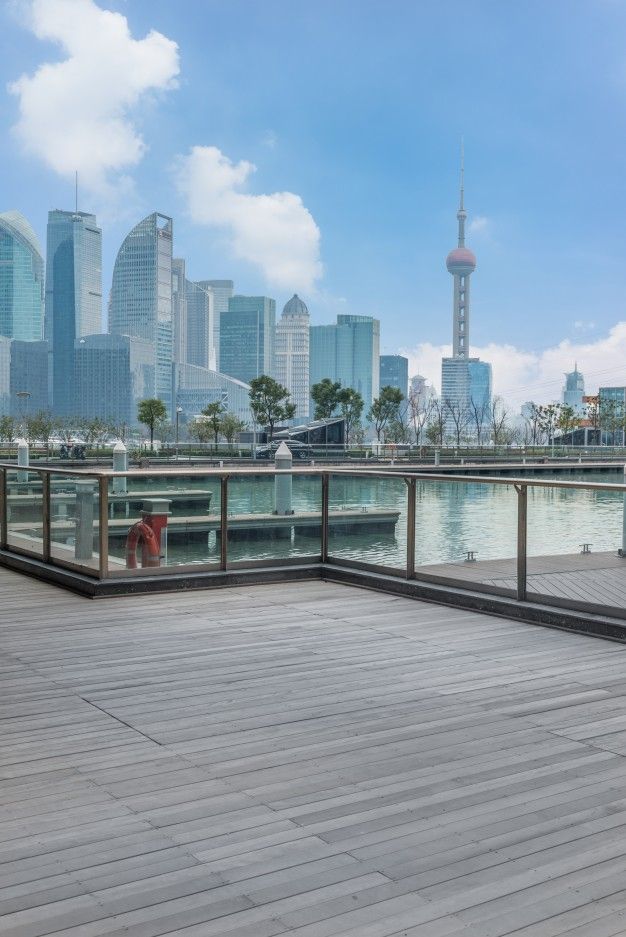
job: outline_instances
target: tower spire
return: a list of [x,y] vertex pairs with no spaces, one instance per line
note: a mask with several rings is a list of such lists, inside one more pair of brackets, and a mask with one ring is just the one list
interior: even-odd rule
[[461,136],[460,165],[460,192],[459,209],[457,213],[458,225],[458,247],[465,247],[465,222],[467,215],[464,208],[464,140]]

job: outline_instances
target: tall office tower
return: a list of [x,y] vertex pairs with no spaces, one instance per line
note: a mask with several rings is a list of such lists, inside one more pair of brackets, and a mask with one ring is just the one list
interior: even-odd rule
[[102,234],[94,215],[82,212],[53,210],[48,214],[45,302],[45,338],[49,343],[52,362],[50,373],[52,408],[57,415],[70,416],[74,414],[77,402],[73,382],[75,340],[85,335],[101,331],[102,321]]
[[215,322],[215,299],[213,290],[209,287],[204,287],[199,283],[187,280],[186,285],[187,315],[187,342],[185,363],[196,366],[213,370],[217,370],[217,358],[215,346],[214,328]]
[[[380,321],[371,317],[354,315],[338,315],[336,325],[314,326],[310,328],[310,386],[326,377],[341,383],[342,387],[349,387],[359,392],[364,399],[364,416],[368,412],[374,399],[378,396],[380,387],[380,366],[379,361]],[[314,406],[311,402],[311,414]]]
[[88,419],[99,418],[119,425],[138,426],[138,401],[153,396],[154,378],[154,344],[146,339],[114,334],[94,334],[77,340],[75,348],[75,382],[78,399],[76,415]]
[[380,355],[380,378],[379,383],[381,388],[387,386],[400,389],[406,399],[408,392],[408,359],[400,355]]
[[446,266],[454,281],[453,300],[453,357],[442,359],[442,404],[446,411],[446,434],[452,434],[458,424],[471,424],[473,415],[478,408],[483,412],[486,420],[486,411],[491,401],[491,365],[470,356],[470,278],[476,267],[476,256],[465,245],[465,224],[467,216],[464,206],[464,159],[461,151],[460,200],[457,213],[458,227],[458,245],[447,255]]
[[10,377],[11,405],[11,414],[18,418],[24,415],[32,415],[49,410],[49,347],[47,341],[29,341],[13,340],[11,344]]
[[0,213],[0,336],[28,341],[40,341],[43,337],[44,305],[44,263],[37,236],[26,219],[17,211]]
[[202,280],[197,282],[197,285],[204,289],[211,289],[214,297],[214,309],[213,340],[216,358],[215,367],[217,371],[223,371],[220,360],[220,350],[221,346],[220,333],[221,327],[220,325],[222,316],[228,312],[229,302],[234,293],[234,284],[232,280]]
[[172,253],[173,223],[171,218],[155,212],[144,219],[131,230],[118,252],[114,267],[109,312],[109,332],[145,339],[153,344],[154,352],[154,389],[150,395],[162,399],[170,416],[172,412],[172,365],[174,356],[172,310]]
[[580,416],[584,414],[585,410],[583,399],[585,391],[584,377],[582,373],[578,371],[576,362],[574,371],[565,374],[565,383],[562,400],[564,405],[572,407],[576,415]]
[[275,378],[290,391],[292,403],[296,405],[295,420],[307,418],[309,410],[309,335],[310,321],[307,305],[295,294],[284,306],[281,318],[276,326],[275,345]]
[[12,340],[0,335],[0,414],[6,414],[10,412],[11,408],[10,369]]
[[186,362],[187,346],[187,314],[185,260],[181,258],[172,258],[172,319],[173,341],[173,359],[175,363],[182,363]]
[[220,372],[247,383],[261,375],[274,376],[275,299],[256,295],[251,297],[237,295],[229,298],[228,311],[221,317],[220,338]]

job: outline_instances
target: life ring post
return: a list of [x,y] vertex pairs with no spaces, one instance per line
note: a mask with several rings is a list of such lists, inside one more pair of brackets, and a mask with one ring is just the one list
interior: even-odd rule
[[165,558],[167,563],[167,522],[169,514],[170,501],[166,499],[145,499],[142,505],[142,519],[134,524],[128,532],[126,544],[126,566],[130,569],[137,569],[137,558],[136,553],[138,544],[141,543],[141,568],[160,566],[163,547],[165,550]]

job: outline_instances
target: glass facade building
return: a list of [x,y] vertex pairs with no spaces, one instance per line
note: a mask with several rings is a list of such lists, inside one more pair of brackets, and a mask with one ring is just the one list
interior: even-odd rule
[[171,218],[154,212],[136,225],[125,239],[118,252],[114,267],[109,312],[109,332],[143,339],[152,343],[154,354],[154,389],[148,396],[161,398],[171,418],[172,408],[172,366],[174,358],[174,328],[172,308],[172,255],[173,223]]
[[221,372],[246,383],[261,375],[274,375],[275,300],[261,296],[241,296],[237,295],[230,298],[227,313],[221,317],[220,338],[220,364]]
[[488,422],[488,409],[491,403],[492,389],[492,372],[491,365],[476,358],[442,358],[442,393],[441,400],[445,415],[445,433],[452,438],[456,432],[456,422],[452,415],[454,411],[460,425],[463,425],[470,434],[475,433],[475,410],[484,415],[484,422]]
[[584,377],[582,373],[578,371],[576,364],[574,371],[565,374],[565,385],[563,389],[562,401],[564,405],[572,407],[576,415],[581,416],[585,414],[585,408],[583,400],[585,390]]
[[93,214],[55,210],[48,214],[45,302],[45,338],[49,343],[52,360],[50,372],[52,407],[57,415],[74,415],[77,402],[73,382],[74,344],[80,337],[100,331],[102,322],[102,234]]
[[11,412],[15,417],[20,417],[24,414],[32,415],[49,410],[49,347],[47,341],[28,341],[12,340],[10,352],[10,378]]
[[11,361],[11,340],[0,335],[0,415],[9,414],[12,406],[11,395],[10,375]]
[[45,283],[44,278],[44,263],[37,236],[26,219],[17,211],[0,213],[0,335],[24,341],[40,341],[43,337]]
[[380,328],[379,320],[371,317],[354,315],[338,315],[336,325],[314,326],[310,327],[310,385],[314,384],[327,377],[359,392],[364,399],[364,416],[368,412],[374,399],[380,392],[380,366],[379,362]]
[[400,389],[406,399],[408,392],[408,359],[400,355],[382,355],[380,358],[380,371],[379,382],[380,388],[388,386]]
[[76,415],[86,419],[100,418],[118,425],[139,426],[137,415],[139,401],[152,396],[155,378],[154,344],[146,340],[123,335],[107,334],[97,334],[84,337],[76,342],[75,353],[75,381],[78,403]]
[[175,363],[182,363],[186,362],[187,346],[187,316],[185,260],[180,258],[172,258],[172,321],[173,343],[173,359]]
[[275,378],[290,391],[292,403],[296,405],[295,420],[302,420],[308,416],[309,406],[309,341],[310,319],[307,305],[295,294],[284,307],[281,318],[276,326],[275,345]]
[[247,384],[222,373],[188,364],[175,366],[176,398],[177,407],[181,407],[185,420],[189,421],[199,414],[209,403],[221,402],[228,411],[234,414],[248,426],[252,423],[249,395],[250,388]]
[[213,341],[215,356],[215,369],[219,371],[223,371],[220,361],[220,341],[221,319],[228,311],[230,298],[234,295],[234,284],[232,280],[221,280],[214,279],[197,281],[197,285],[203,289],[209,289],[213,292],[214,302]]
[[187,315],[187,342],[185,363],[213,370],[217,370],[217,358],[215,348],[214,330],[215,318],[215,298],[212,288],[203,286],[202,284],[187,280],[186,285]]

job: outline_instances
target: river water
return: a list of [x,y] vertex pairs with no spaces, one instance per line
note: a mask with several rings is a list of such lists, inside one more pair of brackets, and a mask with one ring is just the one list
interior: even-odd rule
[[[418,481],[417,486],[416,517],[416,566],[447,562],[462,562],[467,551],[474,551],[478,560],[512,557],[516,551],[517,519],[517,494],[512,486]],[[579,553],[583,543],[591,543],[593,551],[616,550],[622,543],[623,494],[618,491],[574,491],[550,487],[528,489],[528,555]],[[406,556],[406,486],[403,480],[392,475],[378,479],[331,476],[329,495],[330,513],[350,511],[366,514],[376,508],[400,512],[394,534],[371,529],[350,533],[334,531],[331,521],[329,552],[334,555],[390,567],[404,567]],[[269,532],[267,536],[228,542],[229,561],[264,560],[320,554],[319,537],[314,529],[306,533],[291,532],[286,539],[274,539]],[[172,515],[219,514],[219,481],[209,477],[190,476],[167,483],[158,478],[161,491],[169,485]],[[261,475],[233,478],[229,482],[229,516],[257,514],[270,515],[274,509],[274,478]],[[167,565],[216,563],[219,558],[219,544],[215,533],[209,533],[200,543],[178,537],[169,539]],[[294,476],[292,503],[295,519],[304,512],[319,512],[321,502],[321,479],[316,476]],[[593,473],[557,475],[558,479],[620,483],[624,477],[621,470]],[[204,491],[211,494],[190,507],[189,502],[176,503],[179,489]],[[155,482],[132,480],[131,484],[138,490]],[[549,478],[543,473],[534,477]]]

